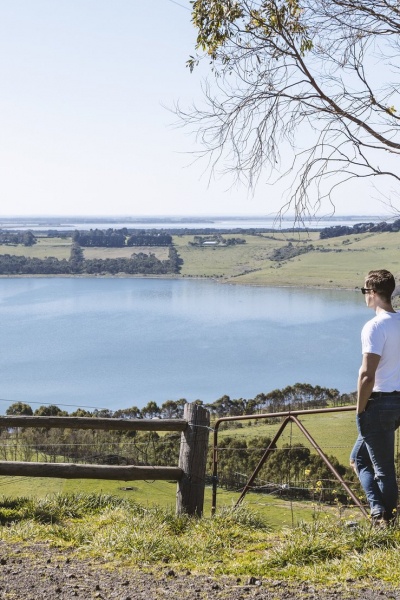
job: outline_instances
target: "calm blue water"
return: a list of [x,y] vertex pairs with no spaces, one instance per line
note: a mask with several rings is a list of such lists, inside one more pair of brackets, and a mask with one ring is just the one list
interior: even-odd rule
[[153,400],[160,404],[169,399],[214,401],[224,394],[246,398],[297,382],[304,382],[337,388],[342,392],[354,391],[361,358],[360,333],[362,324],[372,316],[365,307],[362,296],[354,292],[233,286],[204,281],[142,279],[12,278],[0,280],[0,363],[1,369],[0,412],[4,412],[9,403],[19,400],[29,403],[100,407],[115,409],[135,405],[141,407]]

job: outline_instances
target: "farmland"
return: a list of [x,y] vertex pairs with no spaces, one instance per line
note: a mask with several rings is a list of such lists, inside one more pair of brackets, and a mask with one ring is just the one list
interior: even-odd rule
[[[174,237],[174,242],[183,261],[182,276],[214,277],[226,282],[266,286],[288,286],[354,289],[361,286],[365,274],[371,269],[388,268],[398,279],[400,275],[400,233],[370,233],[320,240],[317,231],[308,233],[281,233],[240,236],[247,241],[242,245],[223,247],[196,247],[188,245],[192,236]],[[289,248],[291,254],[299,253],[291,258],[285,258],[285,253]],[[283,250],[280,260],[276,250]]]
[[[362,285],[364,275],[371,269],[388,268],[398,279],[400,275],[400,232],[379,232],[345,236],[320,240],[318,232],[283,232],[279,231],[271,233],[235,234],[235,239],[245,242],[232,245],[224,244],[206,246],[193,244],[194,235],[173,235],[173,244],[182,262],[179,274],[175,272],[174,277],[211,278],[224,283],[264,286],[284,286],[355,289]],[[43,259],[52,258],[69,260],[73,243],[71,237],[37,237],[37,243],[31,246],[15,245],[0,245],[0,255],[5,254]],[[157,260],[164,261],[168,260],[168,246],[126,246],[121,248],[103,247],[90,247],[82,248],[84,260],[128,259],[134,254],[154,255]],[[226,241],[233,233],[219,236]]]

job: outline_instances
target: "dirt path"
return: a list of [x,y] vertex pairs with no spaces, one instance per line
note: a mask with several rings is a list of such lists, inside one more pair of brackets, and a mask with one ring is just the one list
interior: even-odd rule
[[258,580],[254,578],[237,579],[233,578],[200,576],[189,572],[176,572],[167,565],[158,566],[150,570],[122,569],[100,561],[83,561],[77,558],[71,553],[44,545],[23,546],[0,543],[0,600],[65,600],[75,598],[83,600],[99,599],[108,600],[159,600],[163,599],[184,600],[286,600],[381,600],[389,599],[400,600],[400,591],[393,592],[378,586],[372,590],[370,585],[356,589],[352,588],[352,582],[347,582],[343,587],[326,590],[315,590],[312,586],[302,583],[297,585],[275,580]]

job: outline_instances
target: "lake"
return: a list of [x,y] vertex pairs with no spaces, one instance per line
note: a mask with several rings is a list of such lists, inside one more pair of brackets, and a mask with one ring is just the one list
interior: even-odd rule
[[366,308],[361,293],[347,291],[253,287],[219,284],[211,281],[133,278],[11,278],[0,280],[0,355],[1,359],[0,412],[4,412],[9,404],[19,400],[32,405],[53,403],[70,411],[79,406],[116,409],[134,405],[142,407],[151,400],[160,404],[169,399],[201,400],[211,402],[226,394],[234,398],[252,398],[258,394],[299,382],[338,388],[341,393],[355,390],[358,369],[361,361],[360,332],[363,323],[373,316]]

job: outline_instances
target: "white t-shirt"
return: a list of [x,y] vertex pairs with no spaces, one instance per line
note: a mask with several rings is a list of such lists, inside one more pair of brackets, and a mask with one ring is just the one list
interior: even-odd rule
[[373,353],[381,356],[375,377],[375,383],[372,391],[391,392],[396,390],[400,392],[400,312],[392,313],[384,311],[380,311],[376,316],[365,324],[361,332],[362,353]]

